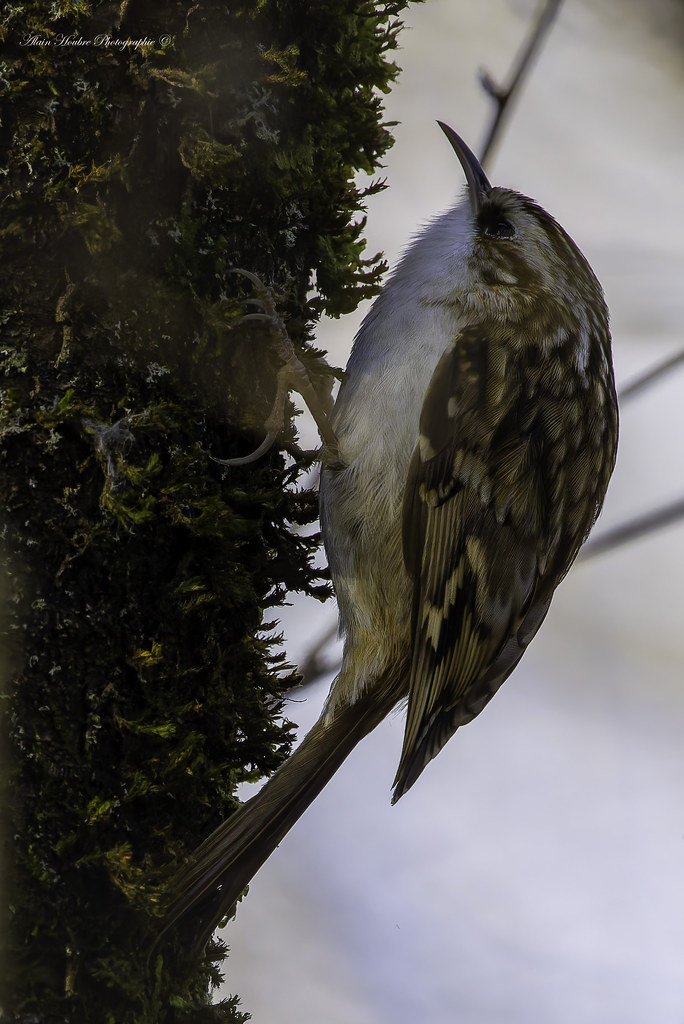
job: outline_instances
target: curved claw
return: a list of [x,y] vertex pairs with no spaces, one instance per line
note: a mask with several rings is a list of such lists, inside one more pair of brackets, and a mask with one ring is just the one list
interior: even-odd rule
[[266,312],[270,318],[276,318],[276,311],[273,294],[269,287],[255,274],[244,269],[233,267],[229,272],[244,277],[252,283]]
[[255,313],[249,313],[242,316],[239,321],[240,323],[249,322],[260,322],[268,324],[273,324],[273,317],[266,313],[253,312]]
[[277,437],[277,433],[270,432],[265,438],[259,446],[253,452],[246,456],[228,459],[221,459],[210,455],[211,459],[218,464],[226,466],[236,466],[245,465],[256,461],[268,452],[275,442]]
[[285,408],[288,391],[286,367],[282,367],[278,374],[276,396],[270,413],[265,423],[267,434],[261,444],[251,453],[245,456],[232,459],[221,459],[211,456],[214,461],[221,465],[232,466],[246,465],[256,461],[270,450],[284,424]]
[[249,280],[260,290],[265,290],[265,286],[259,277],[254,273],[242,268],[234,267],[230,269],[230,273],[236,274],[244,277]]

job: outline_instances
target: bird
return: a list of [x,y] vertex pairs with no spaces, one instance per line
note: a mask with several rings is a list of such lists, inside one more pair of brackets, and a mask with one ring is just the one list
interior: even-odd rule
[[438,121],[465,174],[466,189],[454,206],[428,223],[411,242],[360,326],[329,421],[336,439],[334,458],[323,449],[320,488],[320,522],[344,640],[342,663],[317,723],[267,783],[204,841],[172,880],[163,930],[180,926],[201,949],[255,874],[358,743],[396,708],[406,705],[405,734],[393,787],[393,804],[407,792],[453,734],[479,714],[515,668],[547,614],[555,589],[566,575],[601,510],[617,454],[618,420],[608,312],[602,288],[582,252],[561,225],[535,201],[512,189],[491,185],[477,157],[451,127]]

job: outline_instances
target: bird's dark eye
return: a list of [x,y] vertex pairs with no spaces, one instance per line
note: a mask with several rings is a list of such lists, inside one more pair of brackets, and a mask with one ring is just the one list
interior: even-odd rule
[[489,222],[484,225],[484,232],[487,236],[500,239],[513,237],[516,233],[514,226],[509,221],[504,218],[499,217]]
[[514,237],[517,233],[515,228],[506,215],[506,211],[501,203],[484,201],[477,217],[477,228],[481,234],[494,239],[506,239]]

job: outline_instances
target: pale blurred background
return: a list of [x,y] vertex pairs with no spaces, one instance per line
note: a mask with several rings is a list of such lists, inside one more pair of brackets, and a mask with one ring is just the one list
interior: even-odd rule
[[[231,948],[224,994],[238,992],[256,1024],[684,1024],[684,523],[576,567],[560,588],[547,621],[514,675],[474,724],[459,731],[407,796],[391,809],[388,797],[401,746],[402,720],[396,716],[364,741],[256,877],[237,917],[223,933]],[[566,0],[489,167],[492,181],[529,193],[558,218],[580,245],[602,280],[612,312],[617,379],[622,383],[684,344],[684,3],[675,0]],[[368,207],[369,252],[383,249],[392,262],[420,223],[450,204],[462,187],[462,171],[434,119],[446,120],[478,151],[492,112],[475,74],[481,65],[503,80],[537,10],[532,0],[431,0],[409,11],[398,60],[404,71],[387,103],[387,117],[400,122],[386,168],[389,188]],[[618,465],[597,532],[684,493],[684,376],[684,369],[623,407]],[[290,656],[297,662],[334,617],[334,608],[296,599],[282,620]],[[343,366],[362,312],[322,327],[317,341]],[[305,729],[318,715],[328,680],[293,701],[288,714]]]

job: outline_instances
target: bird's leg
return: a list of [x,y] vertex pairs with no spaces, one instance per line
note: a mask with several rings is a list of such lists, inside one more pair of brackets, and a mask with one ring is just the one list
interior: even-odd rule
[[232,272],[245,277],[254,285],[264,313],[251,313],[244,316],[241,322],[260,322],[269,328],[272,342],[283,364],[278,372],[276,396],[270,413],[265,422],[266,437],[256,450],[246,456],[230,459],[215,459],[219,464],[232,466],[248,464],[255,461],[270,450],[284,424],[286,398],[291,390],[297,391],[302,397],[316,423],[323,445],[322,457],[327,464],[339,464],[338,444],[337,438],[329,420],[327,412],[309,377],[308,373],[295,351],[284,324],[277,312],[272,291],[254,274],[242,269],[234,268]]

